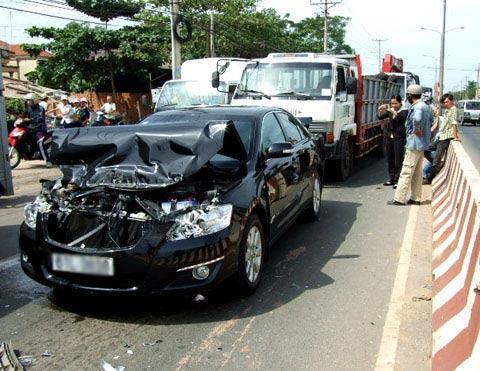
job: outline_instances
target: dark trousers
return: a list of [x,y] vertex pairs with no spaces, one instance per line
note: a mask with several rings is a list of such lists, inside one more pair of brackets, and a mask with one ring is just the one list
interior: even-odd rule
[[389,179],[393,184],[397,184],[400,174],[405,153],[405,142],[404,138],[385,138],[385,146],[388,165]]
[[444,139],[446,140],[441,140],[437,143],[437,147],[434,159],[433,160],[433,165],[428,180],[432,181],[435,176],[439,173],[443,166],[443,159],[449,147],[449,146],[451,139]]

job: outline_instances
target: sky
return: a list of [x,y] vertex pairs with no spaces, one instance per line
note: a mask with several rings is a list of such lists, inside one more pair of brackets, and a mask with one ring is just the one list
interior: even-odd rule
[[[420,75],[421,85],[431,87],[436,80],[435,73],[435,66],[439,59],[440,39],[440,32],[421,30],[422,27],[440,31],[443,0],[399,0],[395,1],[373,0],[334,0],[341,3],[334,6],[331,10],[331,15],[339,15],[350,18],[346,34],[346,43],[353,47],[361,56],[365,73],[370,74],[377,73],[379,69],[378,52],[378,43],[373,39],[386,39],[381,44],[381,54],[390,53],[404,60],[405,69]],[[477,77],[476,69],[480,64],[480,0],[447,0],[446,30],[463,27],[446,33],[445,69],[445,90],[460,90],[466,79],[476,81]],[[31,26],[62,26],[70,21],[66,20],[2,8],[6,7],[70,18],[92,21],[99,21],[67,8],[60,0],[0,0],[0,39],[10,43],[36,42],[40,40],[30,38],[23,30]],[[260,0],[260,7],[272,7],[281,15],[290,14],[290,18],[297,21],[310,16],[319,10],[318,6],[312,6],[310,2],[319,2],[319,0]],[[131,23],[120,18],[111,22],[111,28]]]
[[[381,44],[381,54],[390,53],[404,60],[404,69],[419,75],[422,86],[432,87],[437,78],[435,76],[435,66],[439,59],[440,51],[440,32],[421,30],[422,27],[440,31],[442,23],[443,0],[401,0],[393,1],[371,0],[342,0],[340,4],[335,5],[331,10],[331,14],[350,18],[346,34],[346,43],[353,47],[361,56],[365,74],[370,74],[379,72],[378,43],[373,39],[386,39]],[[476,70],[480,64],[480,0],[447,0],[446,30],[464,26],[464,29],[450,31],[446,33],[445,50],[445,91],[458,90],[465,84],[465,79],[474,81],[478,78]],[[262,6],[274,8],[281,15],[289,13],[291,19],[297,21],[310,16],[321,8],[310,4],[321,2],[317,0],[261,0]]]

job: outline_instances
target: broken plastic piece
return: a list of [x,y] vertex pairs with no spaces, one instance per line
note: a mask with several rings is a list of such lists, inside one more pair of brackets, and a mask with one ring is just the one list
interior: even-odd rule
[[51,357],[55,356],[50,352],[48,351],[44,351],[46,352],[42,353],[42,356],[45,357]]
[[123,371],[125,370],[125,366],[117,366],[115,367],[113,366],[109,363],[105,361],[102,361],[102,367],[104,371]]

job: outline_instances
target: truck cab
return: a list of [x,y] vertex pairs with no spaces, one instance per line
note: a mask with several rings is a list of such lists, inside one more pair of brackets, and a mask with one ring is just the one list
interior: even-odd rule
[[351,87],[356,84],[355,79],[358,73],[356,66],[351,64],[348,59],[336,56],[313,53],[272,53],[267,58],[250,61],[246,66],[231,103],[235,105],[263,105],[283,108],[305,123],[312,135],[317,138],[323,135],[330,158],[336,155],[336,148],[343,132],[350,133],[353,137],[356,133],[355,116],[355,89]]
[[217,70],[217,65],[219,61],[229,60],[224,58],[205,58],[201,59],[186,60],[181,67],[181,79],[167,81],[163,86],[155,102],[155,111],[194,106],[203,106],[227,104],[231,101],[233,89],[238,83],[246,62],[238,60],[230,62],[223,72],[221,81],[219,81],[220,89],[213,88],[211,78],[213,72]]

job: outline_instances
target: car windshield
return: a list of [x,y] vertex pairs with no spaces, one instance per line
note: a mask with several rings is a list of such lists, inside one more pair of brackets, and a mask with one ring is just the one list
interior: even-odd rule
[[474,101],[470,102],[466,102],[465,107],[466,110],[480,110],[480,101]]
[[[161,92],[157,102],[156,109],[158,110],[169,107],[183,107],[199,105],[209,105],[226,104],[226,94],[218,91],[217,89],[212,87],[210,81],[172,81],[165,84]],[[222,81],[219,90],[225,90],[225,86],[221,86],[226,84]]]
[[245,69],[239,86],[236,95],[239,97],[257,92],[272,96],[314,97],[312,99],[330,99],[332,94],[332,65],[329,63],[297,63],[251,63]]

